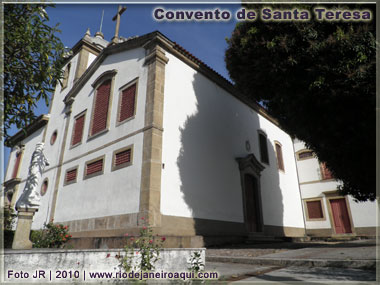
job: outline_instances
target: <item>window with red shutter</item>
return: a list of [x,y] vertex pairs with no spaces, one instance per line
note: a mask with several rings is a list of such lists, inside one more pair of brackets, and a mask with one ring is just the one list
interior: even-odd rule
[[70,170],[69,169],[66,173],[65,182],[65,184],[68,184],[76,182],[77,176],[77,168],[74,169]]
[[94,135],[106,129],[107,125],[108,111],[109,107],[111,84],[111,79],[108,79],[101,84],[96,90],[94,110],[93,111],[91,131],[91,135]]
[[116,154],[115,157],[115,165],[117,166],[125,163],[129,163],[130,161],[131,150],[129,149],[124,151],[123,151]]
[[332,174],[328,168],[327,168],[325,163],[321,163],[321,170],[322,178],[323,180],[332,179],[334,178]]
[[103,171],[103,159],[99,159],[99,160],[94,161],[86,164],[85,175],[88,176],[93,176],[99,174],[101,174]]
[[284,170],[284,165],[282,151],[282,147],[279,143],[275,143],[275,147],[276,151],[277,161],[278,169],[282,170],[283,172]]
[[71,145],[74,146],[82,142],[83,131],[85,119],[85,114],[82,115],[78,116],[75,120],[74,125]]
[[135,112],[135,104],[136,88],[136,84],[134,84],[122,91],[119,109],[119,115],[118,122],[121,122],[132,117],[134,117],[133,116]]
[[322,205],[320,200],[316,200],[318,201],[308,201],[306,202],[308,214],[308,218],[311,219],[322,219],[324,218],[323,214]]
[[133,153],[132,149],[133,147],[132,146],[128,146],[128,147],[114,151],[113,156],[112,171],[115,170],[131,165],[132,159],[132,153]]
[[16,153],[16,159],[15,164],[14,166],[12,175],[12,179],[17,177],[20,164],[21,160],[22,152],[20,151]]

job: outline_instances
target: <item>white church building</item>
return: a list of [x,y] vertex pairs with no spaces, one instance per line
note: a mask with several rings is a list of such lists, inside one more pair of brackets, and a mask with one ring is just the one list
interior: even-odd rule
[[[156,234],[167,237],[166,247],[194,247],[227,242],[236,242],[263,237],[302,238],[306,236],[375,236],[377,207],[375,202],[355,203],[350,197],[338,197],[335,180],[325,181],[314,173],[319,166],[317,159],[297,159],[305,148],[301,142],[295,142],[260,105],[248,101],[237,92],[232,84],[176,43],[157,31],[142,36],[127,39],[121,38],[114,43],[108,43],[100,32],[93,36],[88,32],[73,48],[64,67],[65,75],[62,84],[57,84],[52,100],[49,114],[41,116],[24,131],[20,131],[8,140],[13,146],[6,172],[4,185],[6,198],[13,207],[24,188],[32,153],[38,141],[46,143],[44,153],[50,163],[43,173],[40,187],[41,205],[33,220],[33,229],[38,229],[51,220],[68,225],[76,248],[122,247],[125,233],[138,234],[145,218]],[[341,231],[335,208],[343,207],[340,200],[344,201],[348,219],[344,218],[345,228]]]

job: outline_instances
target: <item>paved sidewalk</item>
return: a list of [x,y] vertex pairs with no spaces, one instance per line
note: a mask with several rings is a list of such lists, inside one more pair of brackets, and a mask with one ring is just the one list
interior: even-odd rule
[[219,272],[220,280],[234,281],[238,282],[245,281],[255,282],[260,281],[323,281],[327,282],[336,281],[359,281],[364,282],[376,280],[376,240],[359,240],[357,241],[331,242],[287,243],[245,245],[245,244],[231,246],[228,248],[219,248],[207,249],[206,254],[206,270]]

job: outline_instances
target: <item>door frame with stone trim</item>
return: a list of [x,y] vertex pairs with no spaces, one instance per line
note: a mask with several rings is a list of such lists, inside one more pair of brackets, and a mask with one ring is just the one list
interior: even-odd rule
[[[239,164],[240,175],[241,179],[242,193],[243,205],[244,221],[246,228],[248,234],[263,233],[264,229],[263,217],[262,204],[261,193],[260,180],[261,172],[265,167],[257,160],[255,156],[251,153],[245,157],[236,159]],[[251,219],[248,216],[248,212],[249,212],[247,208],[250,202],[248,200],[247,195],[247,191],[250,191],[246,187],[246,177],[250,177],[254,177],[256,184],[254,188],[256,193],[254,193],[255,196],[257,209],[255,209],[256,215],[257,215],[256,220],[259,231],[252,231],[251,228],[252,226],[250,222]]]
[[[335,191],[330,191],[324,192],[327,202],[328,212],[330,220],[332,231],[332,235],[335,236],[356,236],[355,228],[353,222],[352,215],[349,203],[347,196],[343,196],[339,195],[337,190],[333,190]],[[337,233],[335,224],[334,215],[330,200],[336,200],[339,199],[346,201],[345,202],[347,213],[347,217],[350,224],[351,232],[349,233]]]

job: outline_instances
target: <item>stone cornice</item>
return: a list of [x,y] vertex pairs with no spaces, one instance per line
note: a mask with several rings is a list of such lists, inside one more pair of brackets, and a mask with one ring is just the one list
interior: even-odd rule
[[41,115],[35,119],[32,123],[28,125],[23,129],[19,131],[14,135],[6,140],[5,145],[11,146],[12,147],[33,133],[47,124],[49,120],[49,116],[45,115]]

